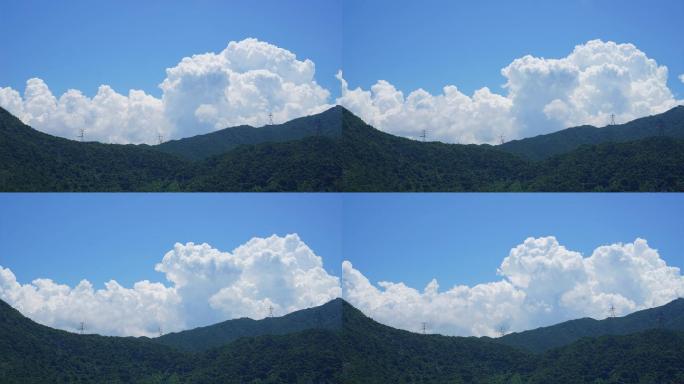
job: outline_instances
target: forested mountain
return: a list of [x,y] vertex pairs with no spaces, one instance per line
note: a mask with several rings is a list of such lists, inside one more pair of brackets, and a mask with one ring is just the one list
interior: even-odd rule
[[241,145],[251,145],[265,143],[276,143],[297,140],[312,136],[323,136],[333,138],[341,137],[342,127],[342,107],[335,107],[316,115],[294,119],[283,124],[273,125],[268,125],[258,128],[247,126],[240,126],[227,128],[210,133],[182,139],[168,141],[153,147],[154,149],[179,156],[191,160],[199,160],[225,153]]
[[[82,143],[55,137],[33,130],[0,108],[0,191],[684,191],[684,140],[665,135],[624,142],[605,142],[594,145],[582,145],[568,152],[552,156],[542,161],[533,161],[488,145],[464,145],[417,141],[390,135],[375,129],[342,107],[335,107],[321,114],[297,119],[283,125],[260,128],[239,127],[155,146]],[[678,132],[684,121],[684,108],[678,107],[665,114],[635,121],[634,127],[649,126],[649,122],[667,121],[667,132]],[[615,131],[620,127],[601,128]],[[282,135],[273,132],[283,128]]]
[[486,145],[460,145],[435,142],[421,142],[391,135],[375,129],[345,109],[343,125],[343,143],[342,147],[344,167],[342,187],[344,191],[491,191],[517,189],[521,181],[530,180],[534,175],[535,168],[528,161]]
[[[312,328],[289,334],[250,336],[255,328],[243,327],[238,320],[235,326],[219,325],[186,332],[180,345],[200,345],[187,341],[194,336],[205,342],[211,334],[221,337],[240,331],[245,335],[226,344],[195,353],[185,352],[147,338],[128,338],[73,334],[39,325],[24,317],[4,302],[0,302],[0,377],[3,383],[79,382],[208,383],[475,383],[681,383],[684,378],[684,333],[665,330],[653,330],[627,335],[584,338],[563,347],[536,354],[502,344],[493,339],[423,335],[395,329],[375,322],[340,298],[321,307],[302,311],[293,317],[269,319],[278,331],[298,319],[316,326],[316,312],[330,317],[323,322],[331,328]],[[673,314],[681,312],[681,304],[666,306]],[[335,328],[335,319],[341,319],[342,328]],[[638,322],[641,315],[636,315],[631,321]]]
[[79,142],[48,135],[27,126],[0,107],[0,191],[143,191],[174,190],[178,189],[189,163],[174,156],[159,152],[146,146],[106,144],[94,142]]
[[189,370],[193,365],[191,356],[166,346],[150,342],[149,339],[126,337],[107,337],[95,335],[80,335],[50,328],[37,324],[23,316],[0,299],[0,383],[50,383],[73,382],[129,382],[152,383],[162,382],[161,379],[172,376],[175,371],[183,372]]
[[281,317],[268,317],[261,320],[255,320],[248,318],[233,319],[212,325],[179,332],[166,334],[153,340],[159,343],[188,351],[201,351],[227,344],[242,337],[251,337],[263,335],[276,335],[293,333],[309,329],[341,330],[342,326],[342,299],[337,299],[320,306],[293,312]]
[[568,321],[548,327],[544,327],[517,333],[512,333],[494,340],[504,344],[535,352],[541,352],[566,345],[585,337],[595,337],[609,335],[621,335],[635,333],[651,329],[660,329],[684,332],[684,299],[680,298],[660,307],[638,311],[623,317],[611,317],[601,320],[585,318]]
[[611,125],[601,128],[587,125],[569,128],[556,132],[518,140],[513,140],[497,146],[501,150],[532,160],[542,160],[552,156],[573,151],[583,145],[593,145],[610,142],[617,143],[638,140],[651,137],[668,137],[680,139],[684,139],[684,106],[678,106],[662,114],[640,118],[623,124]]

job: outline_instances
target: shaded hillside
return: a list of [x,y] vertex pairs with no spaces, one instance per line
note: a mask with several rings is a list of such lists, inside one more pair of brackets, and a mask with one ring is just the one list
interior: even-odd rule
[[299,140],[281,143],[265,143],[252,146],[240,146],[222,155],[215,156],[194,164],[190,173],[194,176],[181,187],[188,191],[274,191],[298,191],[302,192],[323,191],[339,191],[343,164],[340,158],[340,140],[323,136],[313,136]]
[[537,176],[526,185],[526,189],[532,191],[610,191],[614,192],[625,191],[634,191],[671,192],[684,191],[684,140],[665,137],[654,137],[631,142],[619,143],[605,143],[593,146],[583,146],[572,152],[552,157],[538,164]]
[[[0,300],[0,377],[3,383],[81,382],[138,383],[419,383],[681,383],[684,378],[684,333],[661,330],[653,330],[635,334],[581,339],[567,346],[536,355],[486,339],[424,335],[398,330],[375,322],[347,303],[339,299],[323,306],[326,313],[333,315],[341,308],[342,327],[337,329],[310,329],[282,335],[265,335],[239,338],[227,344],[196,353],[185,353],[147,338],[127,338],[72,334],[39,325],[24,317]],[[189,331],[186,335],[206,340],[207,333]]]
[[191,368],[192,362],[189,356],[166,346],[153,343],[145,339],[100,336],[96,335],[79,335],[39,325],[26,318],[0,299],[0,378],[3,383],[46,383],[69,382],[126,382],[155,383]]
[[684,332],[684,299],[680,298],[660,307],[638,311],[623,317],[607,318],[603,320],[598,320],[587,318],[573,320],[550,326],[522,332],[508,334],[494,341],[534,352],[541,352],[566,345],[585,337],[595,337],[607,335],[621,335],[634,333],[652,329],[663,329]]
[[344,347],[347,352],[344,359],[345,383],[480,383],[503,382],[517,372],[528,373],[534,369],[534,358],[526,353],[510,347],[499,345],[489,340],[475,338],[453,337],[437,335],[424,335],[396,329],[375,322],[350,305],[345,302],[344,317]]
[[485,191],[516,190],[522,188],[522,183],[534,176],[534,169],[527,161],[489,146],[448,144],[437,142],[425,143],[395,136],[382,132],[368,125],[350,112],[345,110],[343,126],[343,157],[344,161],[343,184],[343,191]]
[[0,191],[160,191],[177,190],[183,182],[183,174],[188,164],[174,156],[158,152],[146,146],[105,144],[93,142],[82,143],[45,134],[29,127],[0,107]]
[[202,351],[227,344],[242,337],[251,337],[265,335],[276,335],[293,333],[309,329],[317,329],[338,330],[342,329],[342,299],[337,299],[320,306],[293,312],[282,317],[266,318],[259,320],[244,318],[229,320],[212,325],[175,333],[170,333],[154,339],[156,342],[187,351]]
[[589,125],[569,128],[556,132],[539,136],[510,141],[496,147],[502,150],[532,160],[542,160],[552,156],[573,151],[583,145],[592,145],[610,142],[616,143],[639,140],[650,137],[664,136],[673,138],[684,139],[684,106],[678,106],[662,114],[640,118],[624,124],[608,126],[600,128]]
[[167,153],[173,154],[191,160],[200,160],[225,153],[241,145],[251,145],[265,143],[273,143],[297,140],[312,136],[323,136],[333,138],[337,138],[341,136],[342,107],[335,107],[319,114],[295,119],[283,124],[269,125],[258,128],[247,126],[242,126],[227,128],[207,134],[165,142],[151,148]]
[[[238,145],[238,140],[228,134],[230,129],[214,133],[209,141],[200,136],[175,143],[192,158],[200,152],[208,154],[230,148],[226,152],[194,161],[158,151],[147,145],[109,145],[97,143],[82,143],[55,137],[33,130],[0,108],[0,191],[394,191],[684,191],[684,139],[653,137],[635,141],[581,146],[572,151],[537,162],[525,159],[488,145],[463,145],[432,142],[426,143],[390,135],[373,128],[342,107],[336,107],[318,115],[301,118],[280,127],[301,136],[314,131],[324,133],[292,140]],[[668,118],[675,121],[681,113],[681,108],[668,112]],[[250,134],[248,140],[261,140],[269,135]],[[285,134],[277,140],[288,138]],[[221,142],[225,135],[229,140]]]
[[684,333],[660,330],[652,330],[639,333],[620,336],[603,336],[599,338],[584,338],[570,345],[544,353],[537,362],[535,371],[523,381],[532,384],[544,384],[548,383],[561,384],[590,383],[600,384],[613,383],[631,383],[676,384],[684,382]]

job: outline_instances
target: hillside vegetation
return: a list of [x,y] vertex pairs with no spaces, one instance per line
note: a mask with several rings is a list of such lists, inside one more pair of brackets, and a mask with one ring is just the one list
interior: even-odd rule
[[[243,319],[176,334],[185,336],[158,339],[80,335],[52,329],[33,322],[0,300],[0,377],[4,383],[88,382],[128,383],[413,383],[417,382],[452,383],[681,383],[684,378],[684,332],[662,329],[652,329],[625,335],[603,335],[581,338],[569,344],[538,354],[527,352],[522,348],[503,345],[494,339],[423,335],[395,329],[375,322],[341,299],[284,317],[262,320],[245,327]],[[665,307],[675,319],[682,319],[682,301]],[[307,325],[285,334],[263,334],[264,330],[278,332],[293,326],[294,320]],[[212,335],[230,335],[214,346],[204,345]],[[652,321],[642,313],[633,315],[627,322]]]
[[[0,191],[385,191],[684,191],[684,107],[678,107],[664,114],[640,119],[626,125],[603,128],[573,128],[556,133],[497,146],[447,144],[436,142],[421,142],[390,135],[375,129],[342,107],[335,107],[318,115],[303,117],[281,125],[258,128],[237,127],[154,146],[83,143],[51,136],[32,129],[0,108]],[[660,135],[652,136],[654,128]]]

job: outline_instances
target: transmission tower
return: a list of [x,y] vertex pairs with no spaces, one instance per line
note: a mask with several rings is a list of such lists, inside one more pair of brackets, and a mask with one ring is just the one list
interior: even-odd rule
[[272,112],[269,112],[269,116],[268,114],[269,120],[269,125],[274,125],[273,120],[273,116]]
[[161,326],[158,327],[158,332],[160,338],[163,334],[162,329],[162,327]]
[[616,125],[615,120],[615,115],[614,113],[609,117],[611,117],[611,121],[610,125]]
[[269,309],[269,317],[271,317],[272,319],[273,315],[273,311],[274,309],[272,305],[270,305],[268,309]]
[[164,142],[164,138],[162,134],[158,134],[158,144],[162,144]]
[[426,322],[422,322],[421,325],[421,329],[423,334],[426,334],[427,327],[427,323]]
[[85,131],[82,127],[80,130],[79,128],[79,135],[77,136],[82,143],[84,140],[84,135]]
[[427,130],[425,129],[424,128],[419,136],[422,140],[424,142],[426,141],[427,135]]
[[81,321],[78,329],[80,334],[83,335],[85,330],[85,322],[83,321]]
[[615,312],[616,310],[613,304],[612,303],[609,309],[609,311],[610,317],[615,318],[616,316],[616,312]]
[[500,336],[501,337],[505,336],[507,332],[507,327],[504,325],[500,325],[498,329],[498,332]]
[[505,142],[505,135],[501,134],[499,137],[500,141],[500,144],[504,144]]

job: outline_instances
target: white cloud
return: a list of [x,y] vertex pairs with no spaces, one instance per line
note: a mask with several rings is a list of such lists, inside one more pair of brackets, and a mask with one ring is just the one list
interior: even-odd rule
[[281,315],[313,305],[320,305],[341,295],[339,278],[328,274],[323,267],[322,261],[296,234],[280,237],[254,238],[230,252],[222,252],[205,244],[176,244],[154,269],[165,274],[168,285],[146,281],[136,282],[132,288],[125,288],[113,280],[106,283],[104,289],[94,289],[91,283],[84,280],[74,287],[56,283],[49,279],[37,279],[27,284],[19,284],[10,269],[0,267],[0,297],[29,317],[42,324],[73,331],[84,321],[89,332],[116,335],[155,335],[160,325],[164,331],[174,331],[238,317],[262,318],[269,314],[268,309],[272,305],[275,315]]
[[231,41],[223,51],[185,57],[174,67],[166,70],[166,77],[159,86],[164,91],[160,100],[139,90],[132,90],[126,95],[119,94],[107,85],[101,85],[93,99],[87,97],[77,90],[69,90],[57,99],[42,79],[28,79],[23,97],[12,88],[0,88],[0,105],[29,125],[44,132],[68,138],[75,138],[80,129],[86,129],[86,140],[122,143],[155,143],[159,134],[167,138],[186,137],[240,124],[262,125],[268,123],[268,114],[272,112],[275,123],[320,112],[332,106],[328,104],[329,92],[314,81],[315,65],[311,60],[300,61],[289,51],[255,39],[246,39],[239,42]]
[[232,42],[220,53],[208,53],[185,58],[174,67],[166,70],[167,78],[160,84],[167,116],[176,128],[175,136],[182,137],[240,124],[261,125],[268,123],[268,114],[273,113],[274,122],[284,122],[300,116],[321,112],[332,106],[328,104],[329,92],[317,84],[314,78],[316,65],[310,60],[299,61],[292,52],[255,39],[246,39],[239,42]]
[[678,77],[681,82],[684,83],[684,74],[680,74]]
[[662,305],[678,297],[684,296],[684,278],[677,267],[667,266],[656,250],[649,247],[645,239],[637,239],[633,243],[608,245],[596,248],[590,257],[585,257],[560,245],[554,237],[529,238],[511,250],[498,270],[502,280],[471,286],[458,285],[440,292],[438,284],[434,279],[421,291],[401,283],[380,282],[375,286],[347,260],[343,264],[343,297],[370,316],[381,322],[400,328],[416,331],[424,320],[431,332],[455,335],[496,335],[501,325],[514,332],[586,316],[604,319],[611,304],[615,306],[617,314],[622,315],[641,309]]
[[[507,140],[531,136],[581,124],[606,125],[614,113],[618,123],[666,111],[684,100],[676,100],[667,86],[668,70],[633,45],[593,40],[576,46],[569,55],[554,60],[530,55],[515,59],[500,72],[506,78],[504,94],[495,93],[485,86],[468,96],[453,85],[446,85],[439,94],[434,95],[420,88],[405,95],[388,81],[380,80],[366,90],[359,88],[350,89],[340,70],[337,75],[341,83],[341,95],[336,101],[379,129],[398,135],[417,138],[424,129],[432,140],[466,143],[498,143],[502,134]],[[315,82],[315,64],[309,59],[301,60],[288,50],[251,38],[236,42],[232,40],[224,50],[185,57],[175,66],[166,70],[166,78],[160,83],[162,98],[156,98],[139,90],[132,90],[125,96],[104,85],[100,87],[96,96],[90,99],[77,90],[69,90],[57,99],[42,80],[35,78],[28,81],[23,95],[10,88],[0,88],[0,105],[37,129],[68,138],[75,138],[81,128],[86,129],[86,139],[122,143],[155,143],[159,134],[167,138],[186,137],[240,124],[259,126],[268,123],[268,114],[272,113],[276,123],[329,109],[330,92]]]
[[358,88],[351,90],[339,72],[338,77],[342,85],[342,95],[337,101],[373,125],[388,132],[409,137],[417,137],[424,128],[432,139],[453,142],[497,143],[501,134],[508,139],[527,137],[581,124],[606,125],[610,120],[610,115],[615,114],[618,123],[651,114],[661,113],[684,101],[675,99],[667,86],[667,67],[661,66],[633,45],[593,40],[576,47],[568,56],[558,59],[546,59],[529,55],[516,59],[501,71],[506,80],[507,95],[494,94],[486,87],[478,90],[471,96],[465,95],[452,85],[445,86],[441,94],[433,95],[421,89],[412,92],[406,97],[387,81],[380,80],[368,91]]

